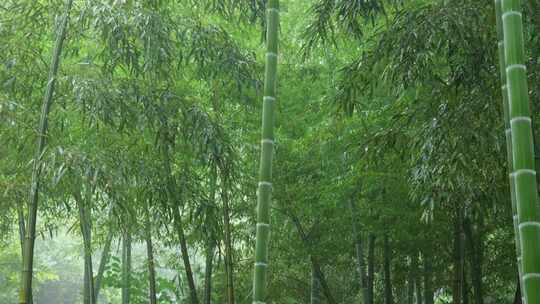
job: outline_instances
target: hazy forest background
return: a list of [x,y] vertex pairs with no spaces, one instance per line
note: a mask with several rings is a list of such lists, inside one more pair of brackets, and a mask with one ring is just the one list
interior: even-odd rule
[[[0,4],[0,304],[181,303],[253,303],[253,280],[257,194],[261,145],[261,117],[266,69],[273,55],[266,55],[266,6],[276,0],[3,0]],[[491,0],[364,0],[281,0],[279,4],[279,52],[275,114],[268,117],[275,125],[266,304],[313,304],[507,304],[521,302],[509,180],[500,71],[495,3]],[[540,0],[522,1],[524,39],[535,150],[540,151]],[[23,256],[28,257],[31,212],[37,211],[33,265],[33,293],[25,293]]]

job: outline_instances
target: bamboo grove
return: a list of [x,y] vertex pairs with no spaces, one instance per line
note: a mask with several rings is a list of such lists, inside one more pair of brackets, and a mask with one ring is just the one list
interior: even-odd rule
[[14,304],[81,303],[299,304],[500,304],[540,304],[540,207],[538,199],[540,159],[540,0],[418,0],[414,1],[279,0],[59,0],[55,1],[5,0],[0,5],[0,303]]

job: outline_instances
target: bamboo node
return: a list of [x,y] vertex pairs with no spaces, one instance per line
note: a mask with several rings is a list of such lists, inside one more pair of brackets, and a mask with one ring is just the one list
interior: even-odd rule
[[514,176],[516,177],[523,174],[527,174],[536,175],[536,171],[531,169],[519,169],[514,172]]
[[276,8],[269,8],[267,9],[269,13],[270,12],[274,13],[279,14],[279,10]]
[[264,181],[262,181],[258,183],[259,187],[263,186],[272,187],[272,183],[270,182]]
[[272,96],[265,96],[264,95],[263,100],[267,101],[265,100],[271,101],[275,101],[276,98]]
[[511,64],[506,67],[506,71],[508,72],[513,69],[519,69],[526,70],[526,65],[522,64]]
[[520,230],[525,227],[529,227],[532,226],[538,228],[540,228],[540,222],[528,221],[529,222],[524,222],[519,224],[519,228]]
[[255,262],[255,267],[267,267],[268,265],[267,263],[261,262]]
[[540,273],[528,273],[523,275],[523,281],[530,279],[540,279]]
[[502,14],[502,18],[504,19],[509,16],[513,16],[513,15],[517,16],[521,18],[522,17],[522,13],[517,11],[509,11],[507,12],[506,12]]
[[269,228],[270,226],[270,224],[266,223],[257,223],[257,227],[261,226],[259,227],[265,227]]
[[272,144],[272,145],[274,144],[274,140],[272,139],[262,139],[261,142],[263,144]]
[[510,120],[510,123],[518,122],[520,121],[524,121],[530,123],[532,122],[531,118],[526,116],[517,116],[519,117],[515,117]]
[[278,54],[273,52],[268,52],[267,51],[266,56],[268,56],[276,58],[278,57]]

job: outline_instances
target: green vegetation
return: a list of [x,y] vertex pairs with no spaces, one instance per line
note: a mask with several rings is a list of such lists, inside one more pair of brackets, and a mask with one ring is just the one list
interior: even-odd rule
[[540,1],[504,0],[414,0],[353,0],[186,0],[4,0],[0,6],[0,232],[0,303],[14,304],[81,303],[296,304],[451,304],[540,304],[540,206],[538,201],[540,64]]

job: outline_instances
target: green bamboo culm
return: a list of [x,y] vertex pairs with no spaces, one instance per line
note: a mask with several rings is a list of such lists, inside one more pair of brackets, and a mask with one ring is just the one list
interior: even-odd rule
[[524,46],[521,6],[521,0],[502,0],[502,19],[504,42],[504,50],[506,65],[506,71],[509,117],[511,132],[511,144],[515,198],[518,219],[519,240],[521,252],[521,275],[522,291],[526,303],[533,304],[540,303],[540,210],[538,200],[532,130],[532,122],[530,116]]
[[267,46],[262,120],[262,129],[261,152],[258,191],[257,218],[255,258],[253,290],[253,304],[261,304],[265,303],[266,293],[266,279],[268,260],[268,245],[270,233],[269,215],[272,186],[272,161],[274,142],[274,108],[276,100],[276,89],[278,49],[279,7],[279,0],[268,0],[267,5],[267,19],[266,42]]
[[66,37],[68,25],[69,17],[74,0],[67,0],[63,17],[59,27],[54,45],[47,83],[43,100],[39,123],[35,155],[33,161],[31,184],[28,205],[28,215],[27,226],[25,230],[23,257],[21,280],[21,288],[19,294],[19,304],[32,304],[32,293],[33,263],[34,255],[34,244],[36,233],[38,202],[42,166],[41,161],[42,155],[47,143],[48,117],[53,102],[54,94],[58,71],[60,64],[64,41]]
[[[512,155],[512,139],[510,121],[510,108],[508,96],[506,70],[506,66],[504,42],[503,24],[502,17],[502,0],[495,0],[496,24],[498,45],[500,76],[503,106],[505,133],[507,152],[508,171],[510,188],[512,212],[515,237],[515,242],[518,271],[521,286],[522,270],[520,240],[519,234],[517,209],[514,182]],[[525,300],[522,292],[522,303],[526,304]]]

